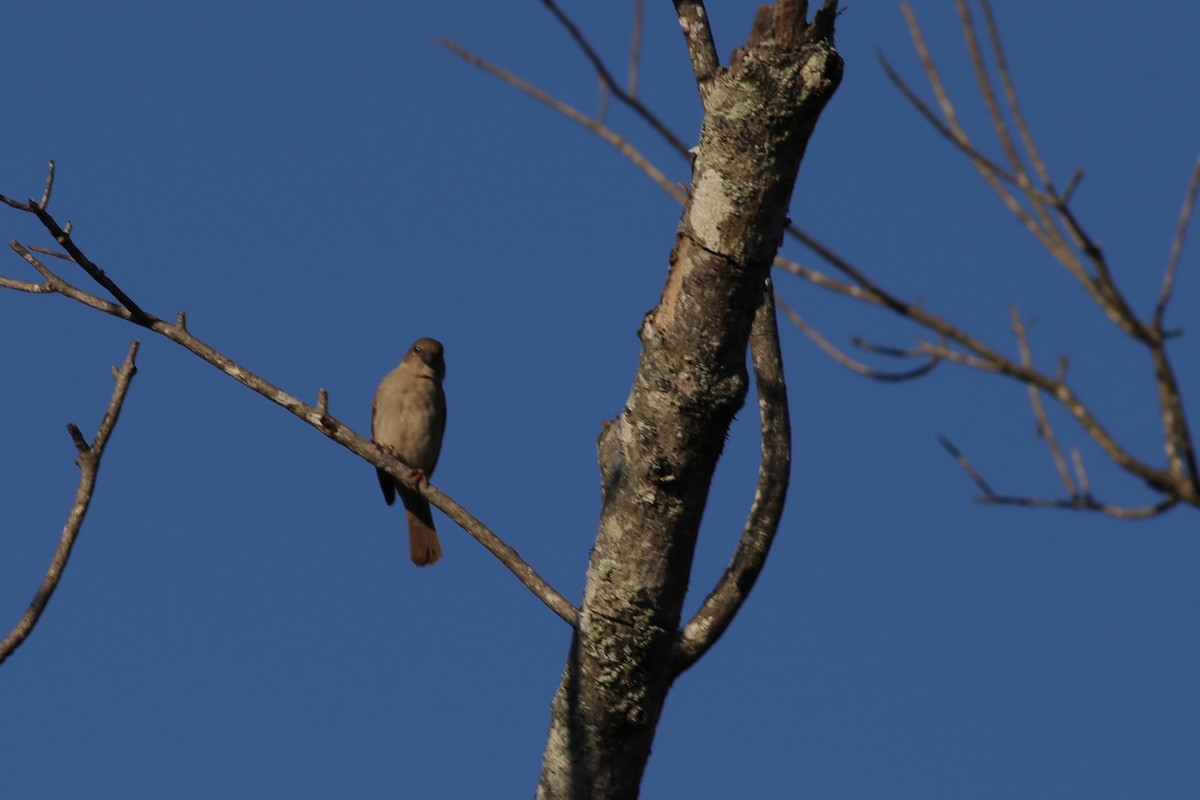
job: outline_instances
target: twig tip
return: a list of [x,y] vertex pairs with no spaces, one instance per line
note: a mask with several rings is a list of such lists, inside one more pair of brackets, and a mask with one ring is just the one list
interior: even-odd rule
[[68,432],[81,456],[88,452],[90,447],[77,426],[73,423],[68,423],[67,427]]

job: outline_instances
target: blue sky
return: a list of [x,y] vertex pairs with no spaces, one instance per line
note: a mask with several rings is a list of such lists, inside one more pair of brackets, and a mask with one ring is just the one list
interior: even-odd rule
[[[594,445],[602,421],[619,413],[636,366],[638,321],[657,301],[680,209],[607,145],[432,44],[448,36],[589,112],[597,106],[594,75],[540,4],[33,3],[6,10],[6,103],[0,193],[37,196],[49,158],[60,167],[52,211],[75,222],[76,241],[144,307],[165,318],[186,309],[192,332],[300,398],[328,389],[334,415],[365,432],[374,386],[419,335],[446,343],[450,424],[435,483],[491,526],[572,601],[579,597],[600,499]],[[475,542],[438,516],[446,558],[433,570],[408,564],[401,514],[384,506],[370,467],[170,343],[60,298],[0,293],[4,390],[0,397],[0,606],[7,628],[25,609],[53,551],[77,481],[68,420],[92,436],[131,337],[143,339],[138,375],[104,462],[96,499],[63,582],[33,637],[0,669],[0,763],[6,797],[522,797],[532,792],[570,632]],[[783,332],[796,446],[791,498],[772,557],[754,594],[725,638],[671,692],[642,791],[646,797],[1178,798],[1200,794],[1196,511],[1184,509],[1149,523],[974,505],[974,488],[935,441],[949,435],[1003,492],[1050,496],[1060,491],[1020,385],[946,366],[917,383],[881,386],[843,371],[792,328]],[[1067,352],[1080,393],[1139,457],[1162,461],[1150,367],[1006,213],[962,158],[933,134],[889,85],[874,59],[878,47],[917,85],[921,76],[895,4],[853,4],[838,22],[846,79],[821,120],[800,174],[791,218],[903,296],[918,299],[1012,354],[1009,306],[1030,317],[1035,359],[1046,369]],[[1133,25],[1127,4],[1070,1],[997,7],[1025,112],[1059,183],[1084,166],[1076,207],[1139,311],[1153,304],[1199,137],[1200,111],[1178,87],[1200,71],[1199,9],[1176,3]],[[757,445],[753,405],[737,421],[715,483],[697,557],[690,610],[729,558],[752,498]],[[640,92],[686,140],[697,136],[699,103],[669,3],[649,4]],[[779,292],[830,338],[912,344],[918,334],[900,322],[780,276]],[[966,123],[990,145],[950,0],[915,4]],[[1186,253],[1170,322],[1190,333],[1172,346],[1187,398],[1200,396],[1193,319],[1200,295],[1194,246]],[[628,45],[629,4],[567,5],[622,73]],[[1060,414],[1058,436],[1082,449],[1096,493],[1113,503],[1145,504],[1150,494],[1112,469]],[[755,3],[711,4],[722,59],[745,37]],[[611,107],[609,120],[680,181],[688,171],[626,114]],[[3,238],[48,244],[30,217],[0,209]],[[13,254],[0,274],[34,279]]]

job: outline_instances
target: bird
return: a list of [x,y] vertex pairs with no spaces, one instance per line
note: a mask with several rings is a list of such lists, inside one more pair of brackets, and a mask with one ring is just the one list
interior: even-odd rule
[[[440,453],[446,420],[446,402],[442,384],[445,374],[444,349],[442,343],[432,338],[418,338],[397,366],[382,379],[376,391],[372,411],[372,439],[418,473],[418,481],[423,481],[432,475]],[[387,505],[392,506],[397,493],[405,507],[409,532],[411,561],[418,566],[432,565],[441,558],[442,552],[428,501],[415,491],[396,480],[383,469],[377,469],[377,477]]]

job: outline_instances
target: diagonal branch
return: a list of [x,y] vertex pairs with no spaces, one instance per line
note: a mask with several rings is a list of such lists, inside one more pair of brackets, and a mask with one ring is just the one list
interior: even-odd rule
[[[137,370],[135,360],[139,344],[135,339],[131,345],[125,360],[120,369],[114,368],[115,385],[111,399],[92,444],[88,445],[78,428],[73,423],[67,427],[79,453],[80,479],[73,504],[56,550],[46,573],[26,612],[0,644],[0,665],[27,639],[37,623],[60,582],[91,501],[103,453],[120,414],[131,381]],[[43,198],[49,199],[49,185]]]
[[[1005,101],[1012,114],[1018,134],[1042,185],[1053,192],[1053,187],[1049,173],[1031,134],[1018,100],[1005,55],[999,36],[999,28],[992,13],[989,0],[980,0],[980,4],[985,21],[996,67],[1005,95]],[[1063,191],[1064,199],[1070,195],[1071,191]]]
[[576,626],[578,610],[529,566],[519,555],[476,518],[425,480],[419,479],[419,474],[371,441],[359,435],[328,413],[328,397],[319,395],[318,406],[308,405],[241,366],[192,334],[187,328],[185,316],[181,313],[177,323],[173,324],[142,311],[137,319],[128,306],[115,304],[74,287],[41,263],[27,248],[14,241],[11,246],[45,278],[54,291],[92,308],[142,326],[176,343],[243,385],[287,410],[327,436],[421,494],[492,553],[537,597],[569,625]]
[[[931,355],[921,352],[903,352],[891,350],[886,354],[908,357],[916,355],[925,356],[928,360],[919,367],[902,372],[883,372],[872,368],[850,357],[831,343],[818,331],[814,328],[797,312],[781,299],[776,298],[778,303],[791,323],[838,364],[859,375],[884,382],[900,382],[918,378],[928,373],[940,363],[940,359],[935,355]],[[880,352],[884,350],[872,345],[864,348]],[[856,343],[863,344],[860,339]]]
[[775,309],[775,300],[772,282],[768,276],[762,300],[753,320],[750,336],[750,345],[758,395],[762,437],[762,452],[756,493],[745,528],[732,559],[714,588],[691,619],[680,631],[675,646],[675,674],[681,673],[701,658],[726,630],[750,593],[764,565],[779,524],[789,481],[791,457],[791,432]]
[[595,134],[614,147],[672,197],[681,203],[686,202],[686,192],[677,184],[673,182],[624,138],[600,122],[587,116],[573,107],[553,97],[537,87],[525,81],[512,73],[481,58],[452,40],[442,39],[438,43],[467,62],[481,69],[556,111]]
[[634,39],[630,70],[630,87],[628,91],[616,81],[607,65],[578,27],[561,9],[554,0],[542,0],[542,2],[564,28],[580,49],[595,71],[603,89],[610,93],[645,121],[678,152],[685,153],[688,147],[661,119],[636,97],[636,82],[640,41],[641,19],[640,14],[635,16]]

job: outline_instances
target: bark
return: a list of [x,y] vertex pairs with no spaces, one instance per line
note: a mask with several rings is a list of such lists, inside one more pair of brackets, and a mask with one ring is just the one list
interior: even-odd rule
[[760,10],[746,46],[734,53],[730,66],[709,71],[704,57],[696,58],[697,18],[707,33],[702,6],[689,2],[685,29],[705,112],[691,190],[680,224],[660,304],[642,320],[642,355],[627,404],[619,417],[606,424],[598,444],[602,481],[602,511],[577,627],[556,697],[538,792],[540,798],[636,798],[664,701],[679,667],[676,647],[696,538],[714,470],[734,414],[743,406],[747,388],[747,343],[753,317],[763,303],[772,303],[767,276],[787,223],[787,210],[801,160],[817,118],[839,83],[843,64],[832,44],[836,0],[828,1],[809,25],[804,2],[782,2]]

